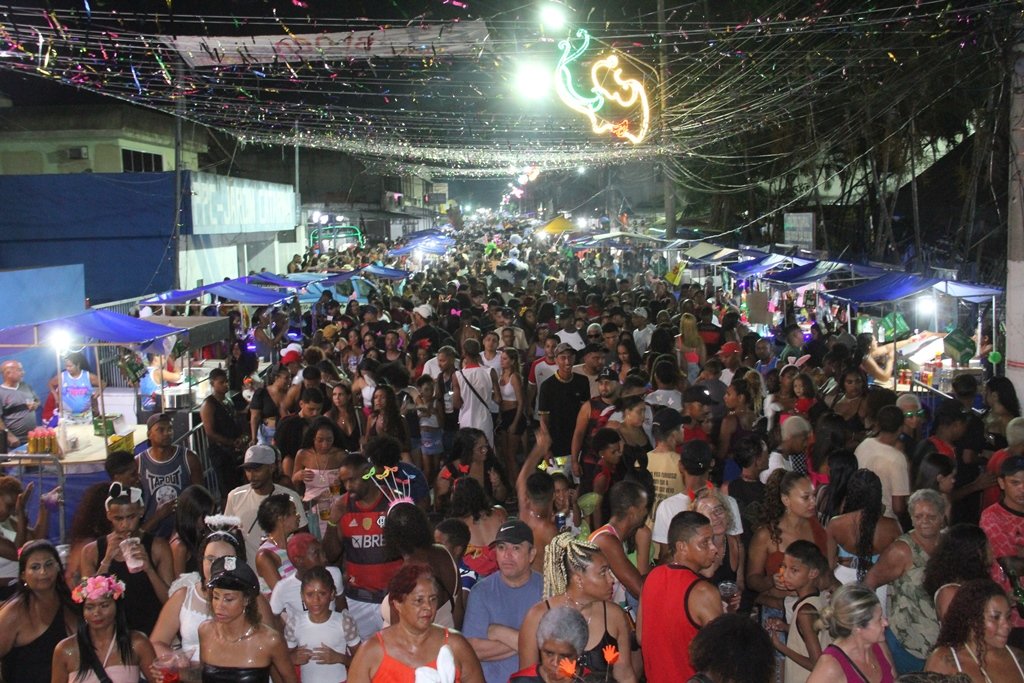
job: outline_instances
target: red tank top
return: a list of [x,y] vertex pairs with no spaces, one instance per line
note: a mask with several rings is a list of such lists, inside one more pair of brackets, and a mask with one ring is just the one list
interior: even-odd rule
[[649,573],[643,585],[641,596],[642,611],[641,640],[644,652],[652,656],[644,656],[644,668],[648,683],[673,683],[689,680],[695,673],[689,659],[689,645],[700,628],[690,617],[687,602],[691,591],[698,582],[704,580],[690,569],[677,565],[660,565]]
[[[416,678],[415,669],[394,658],[388,654],[382,635],[379,631],[376,635],[382,650],[382,660],[372,679],[373,682],[390,683],[414,683]],[[423,666],[436,669],[436,657],[433,661]],[[460,670],[456,669],[455,682],[459,683],[461,676]],[[449,631],[445,628],[445,645],[449,642]]]

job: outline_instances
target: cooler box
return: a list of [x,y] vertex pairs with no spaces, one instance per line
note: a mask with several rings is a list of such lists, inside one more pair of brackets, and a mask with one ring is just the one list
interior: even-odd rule
[[962,365],[967,365],[972,358],[976,355],[977,348],[970,336],[961,330],[957,329],[947,335],[944,339],[944,354],[952,359],[956,362]]

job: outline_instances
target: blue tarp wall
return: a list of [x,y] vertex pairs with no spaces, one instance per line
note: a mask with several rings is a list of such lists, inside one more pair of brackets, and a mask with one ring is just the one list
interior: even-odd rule
[[[0,176],[0,195],[4,200],[4,209],[0,214],[0,268],[25,268],[73,264],[84,264],[85,294],[94,303],[123,299],[147,293],[171,289],[174,285],[174,246],[170,244],[175,210],[175,173],[64,174]],[[182,209],[182,233],[189,234],[192,223],[190,212],[191,201],[184,201]],[[189,174],[184,175],[184,196],[189,198]],[[49,282],[36,280],[29,287],[47,287]],[[57,316],[50,314],[39,314],[33,321]],[[81,311],[81,296],[75,302]]]

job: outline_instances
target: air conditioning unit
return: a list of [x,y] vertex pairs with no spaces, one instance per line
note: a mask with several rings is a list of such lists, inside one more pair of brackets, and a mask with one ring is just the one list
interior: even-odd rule
[[69,160],[88,160],[89,158],[88,147],[84,146],[79,147],[72,147],[67,149],[67,156]]

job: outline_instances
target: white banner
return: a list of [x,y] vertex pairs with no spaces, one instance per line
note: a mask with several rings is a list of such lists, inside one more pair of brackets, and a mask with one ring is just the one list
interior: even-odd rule
[[337,61],[351,59],[388,58],[396,57],[411,58],[475,53],[488,48],[489,33],[483,19],[440,25],[402,27],[350,32],[237,37],[212,37],[192,36],[164,37],[163,42],[177,50],[191,67],[269,63],[280,60],[289,62],[303,60]]

